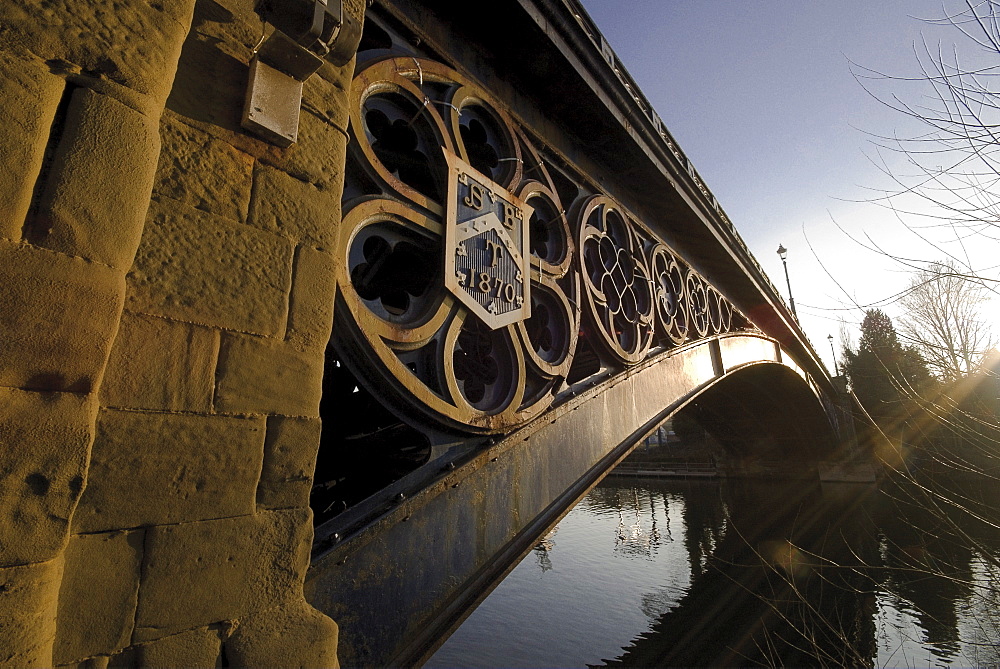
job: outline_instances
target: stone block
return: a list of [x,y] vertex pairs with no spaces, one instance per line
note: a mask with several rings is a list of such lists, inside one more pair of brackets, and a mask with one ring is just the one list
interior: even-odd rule
[[41,246],[125,270],[131,265],[141,235],[152,186],[156,160],[160,146],[157,122],[110,97],[85,88],[77,88],[72,92],[66,112],[62,129],[36,209],[27,222],[24,234],[26,240]]
[[215,409],[220,412],[233,413],[281,414],[293,416],[318,417],[324,366],[324,348],[300,349],[287,342],[224,332],[221,343],[218,367],[216,373]]
[[[342,130],[346,128],[346,124],[336,124],[333,119],[321,113],[309,104],[311,96],[305,98],[300,116],[297,142],[286,149],[278,149],[274,155],[261,159],[303,181],[309,182],[339,197],[342,191],[344,158],[348,139]],[[303,91],[308,91],[311,86],[331,86],[319,77],[310,77]],[[343,94],[335,95],[334,100],[339,101],[346,110],[347,96]]]
[[0,568],[0,669],[21,669],[25,667],[52,667],[52,654],[56,628],[56,614],[60,581],[62,576],[63,560],[59,558],[51,561],[15,567]]
[[[240,124],[248,77],[247,56],[260,37],[259,19],[250,10],[252,6],[232,0],[222,0],[212,3],[200,3],[195,14],[195,25],[183,47],[174,87],[167,102],[168,111],[184,117],[184,122],[228,143],[266,163],[339,196],[346,135],[331,126],[347,127],[346,91],[353,75],[353,62],[341,68],[325,63],[317,75],[310,77],[304,85],[305,101],[300,118],[299,143],[285,149],[279,148],[245,131]],[[322,140],[318,145],[306,145],[316,139]]]
[[100,654],[107,655],[124,648],[130,642],[136,606],[142,555],[143,532],[73,535],[66,549],[64,574],[60,588],[53,662],[60,664],[78,661]]
[[325,348],[329,340],[332,328],[336,286],[333,255],[305,246],[298,248],[294,262],[292,286],[289,303],[289,318],[286,330],[286,340],[303,347]]
[[188,30],[194,1],[121,3],[114,0],[94,0],[85,4],[68,0],[54,0],[50,2],[9,2],[0,4],[0,24],[6,29],[5,43],[22,44],[33,53],[47,60],[60,60],[74,63],[93,76],[107,78],[163,101],[169,92],[180,47]]
[[121,310],[124,291],[123,275],[108,268],[27,245],[0,240],[0,331],[3,341],[0,351],[0,386],[85,393],[90,392],[97,384],[104,367]]
[[[214,669],[219,665],[222,643],[222,638],[218,626],[200,628],[162,638],[134,647],[132,666],[155,668],[164,668],[183,667],[193,669]],[[284,664],[282,660],[277,660],[276,664]]]
[[41,60],[16,57],[8,51],[0,52],[0,78],[4,83],[0,93],[0,171],[4,176],[4,188],[0,190],[0,238],[20,240],[23,226],[33,195],[35,181],[39,173],[52,122],[65,85],[64,79],[52,74]]
[[243,619],[226,644],[227,657],[232,665],[241,667],[281,666],[338,668],[339,664],[337,656],[338,628],[335,622],[310,606],[304,600],[273,610],[252,614]]
[[250,52],[260,39],[262,26],[254,5],[238,0],[214,0],[196,3],[192,29],[184,43],[179,62],[176,79],[167,104],[168,108],[191,119],[206,123],[206,129],[222,130],[222,134],[241,133],[240,118],[248,77],[248,63]]
[[254,512],[255,493],[261,470],[265,425],[264,418],[138,412],[102,409],[99,416],[88,476],[88,485],[74,519],[74,532],[92,532],[242,515]]
[[260,17],[253,6],[239,0],[214,0],[210,3],[198,3],[194,11],[192,33],[216,47],[220,52],[245,61],[248,57],[248,52],[260,41],[261,27]]
[[186,323],[126,312],[123,316],[110,356],[100,393],[103,406],[207,413],[211,411],[214,388],[214,374],[219,345],[218,331]]
[[337,67],[328,62],[320,69],[315,77],[311,77],[304,83],[303,96],[306,108],[316,115],[342,128],[347,128],[349,121],[348,94],[354,74],[353,63],[342,67]]
[[250,614],[302,596],[302,585],[309,560],[312,536],[311,513],[308,509],[261,512],[250,516],[150,528],[147,532],[146,559],[140,588],[136,630],[133,641],[137,643],[218,621],[243,618]]
[[252,157],[194,127],[183,123],[176,114],[164,114],[161,124],[162,148],[157,168],[154,189],[157,194],[177,200],[198,209],[240,222],[246,222],[249,204],[254,161]]
[[97,408],[96,397],[64,393],[42,393],[0,388],[0,447],[4,455],[0,459],[0,564],[10,565],[45,561],[53,558],[62,550],[68,538],[69,523],[84,485],[92,436],[92,427]]
[[253,191],[248,222],[256,227],[315,245],[330,249],[335,243],[341,208],[339,195],[331,190],[322,190],[310,183],[291,176],[273,167],[259,164],[254,170]]
[[187,121],[216,136],[225,139],[241,136],[241,112],[247,87],[249,48],[240,59],[221,50],[222,44],[204,37],[193,30],[185,42],[181,51],[175,83],[166,104],[167,109],[183,117]]
[[260,481],[257,490],[257,504],[265,508],[307,507],[314,474],[322,424],[319,419],[292,418],[281,416],[270,416],[267,420],[263,467]]
[[134,265],[127,278],[129,289],[126,304],[130,310],[210,326],[268,336],[283,336],[287,314],[287,301],[290,288],[293,250],[291,242],[283,238],[223,219],[169,200],[160,202],[154,200]]

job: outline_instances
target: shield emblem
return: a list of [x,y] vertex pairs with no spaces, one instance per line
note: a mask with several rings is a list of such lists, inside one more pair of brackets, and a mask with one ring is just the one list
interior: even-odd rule
[[445,286],[492,330],[526,319],[530,316],[530,268],[528,250],[528,225],[532,208],[456,156],[445,150],[449,170],[445,241]]

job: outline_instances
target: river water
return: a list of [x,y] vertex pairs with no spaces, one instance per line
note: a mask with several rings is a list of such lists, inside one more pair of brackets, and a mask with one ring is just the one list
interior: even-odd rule
[[640,479],[610,476],[589,493],[511,572],[425,665],[431,667],[751,666],[863,666],[896,667],[1000,666],[1000,584],[995,556],[1000,555],[997,485],[967,480],[946,485],[947,491],[928,492],[927,485],[907,480],[884,481],[880,489],[856,484]]

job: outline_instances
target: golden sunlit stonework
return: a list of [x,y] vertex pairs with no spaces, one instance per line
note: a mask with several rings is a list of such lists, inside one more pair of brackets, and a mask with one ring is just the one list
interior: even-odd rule
[[[319,439],[318,405],[325,343],[332,323],[333,260],[328,243],[338,218],[351,68],[326,65],[306,82],[299,144],[280,151],[238,127],[250,56],[264,26],[250,2],[98,2],[10,2],[0,8],[0,162],[4,173],[0,212],[0,444],[0,666],[105,665],[215,666],[223,652],[230,664],[335,666],[337,625],[304,602],[302,592],[312,535],[307,484]],[[344,9],[360,22],[363,3],[346,0]]]

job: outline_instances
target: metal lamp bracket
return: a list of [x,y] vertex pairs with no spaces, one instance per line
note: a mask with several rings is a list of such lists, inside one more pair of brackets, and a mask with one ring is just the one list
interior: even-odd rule
[[361,38],[361,25],[353,17],[344,15],[342,0],[280,0],[264,17],[275,29],[255,53],[250,63],[250,74],[241,123],[243,128],[280,147],[287,147],[296,141],[302,93],[302,84],[327,61],[343,66],[353,57]]

